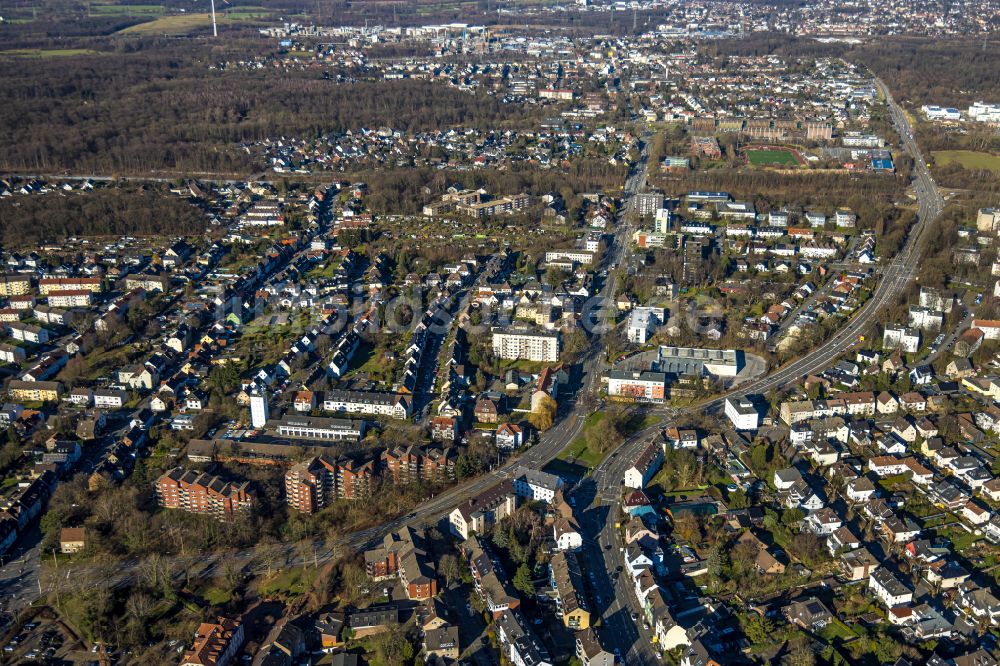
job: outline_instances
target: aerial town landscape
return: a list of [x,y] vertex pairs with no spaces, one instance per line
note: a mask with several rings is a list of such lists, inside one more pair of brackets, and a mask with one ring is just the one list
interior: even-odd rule
[[0,502],[0,664],[239,666],[707,666],[731,664],[997,666],[1000,662],[1000,8],[997,0],[686,0],[324,0],[0,0]]

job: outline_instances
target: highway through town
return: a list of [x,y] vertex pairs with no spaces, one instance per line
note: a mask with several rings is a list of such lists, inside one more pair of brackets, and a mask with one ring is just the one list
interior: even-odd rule
[[[651,438],[646,432],[634,435],[595,469],[590,480],[581,485],[581,490],[591,487],[591,502],[583,512],[581,519],[589,562],[604,560],[603,570],[595,566],[599,592],[602,596],[602,637],[606,647],[622,655],[624,663],[631,665],[659,663],[652,649],[652,630],[632,620],[633,614],[641,616],[642,611],[624,563],[620,530],[615,527],[624,472]],[[812,351],[761,379],[741,387],[730,395],[746,396],[796,384],[807,375],[822,370],[858,341],[886,306],[892,304],[907,287],[917,273],[925,231],[943,211],[944,203],[930,174],[907,119],[882,81],[876,79],[876,84],[885,100],[904,148],[914,159],[913,187],[918,201],[917,219],[902,249],[881,271],[881,278],[870,299],[836,335]],[[724,404],[725,396],[700,403],[689,409],[719,414]],[[667,418],[676,418],[679,412],[667,410]],[[659,424],[657,432],[667,424]]]
[[[370,547],[380,542],[384,535],[408,525],[433,525],[444,519],[457,504],[486,490],[508,476],[519,466],[541,468],[553,459],[579,434],[589,410],[575,398],[583,391],[593,391],[605,366],[601,336],[595,335],[589,348],[581,358],[575,391],[564,400],[559,420],[547,431],[542,433],[536,445],[491,472],[453,487],[428,499],[413,512],[377,526],[346,535],[334,542],[323,540],[273,545],[261,548],[210,554],[174,554],[166,556],[168,568],[179,577],[199,578],[215,575],[224,559],[234,559],[245,564],[246,569],[261,573],[275,566],[283,567],[317,564],[338,558],[341,553]],[[25,568],[16,562],[0,570],[9,575],[6,585],[20,593],[8,598],[5,607],[13,611],[24,609],[36,598],[32,592],[36,587],[45,591],[68,588],[81,581],[102,581],[114,586],[123,586],[134,580],[144,565],[141,560],[131,560],[114,567],[87,565],[63,569],[58,576],[43,577],[40,586],[37,553],[32,553],[34,566]],[[645,144],[639,158],[631,170],[623,188],[623,204],[618,213],[616,230],[602,264],[610,269],[601,293],[608,298],[592,299],[591,318],[599,325],[608,311],[605,303],[612,303],[619,273],[612,269],[626,257],[635,221],[629,213],[632,198],[645,187],[648,153]]]
[[[359,550],[378,542],[387,533],[408,525],[432,525],[441,521],[457,504],[486,490],[521,465],[540,469],[556,457],[580,432],[589,411],[577,396],[596,389],[598,378],[606,367],[601,335],[593,335],[591,348],[582,356],[574,393],[563,400],[563,412],[554,427],[542,434],[535,446],[488,474],[453,487],[425,501],[414,512],[385,523],[341,537],[334,542],[322,541],[273,545],[275,560],[266,567],[318,564],[335,558],[347,550]],[[625,572],[615,582],[613,575],[622,558],[611,513],[616,509],[622,474],[641,447],[663,429],[663,422],[634,434],[596,468],[577,490],[592,493],[591,503],[581,512],[590,562],[605,561],[604,571],[594,566],[604,626],[602,633],[610,649],[620,649],[626,664],[645,664],[654,661],[648,633],[631,620],[631,613],[639,611]],[[876,82],[887,103],[905,149],[914,157],[914,188],[918,201],[918,218],[901,252],[880,270],[880,280],[869,300],[836,335],[800,358],[732,392],[736,395],[757,394],[796,383],[808,374],[824,368],[859,339],[886,306],[898,298],[916,272],[924,229],[940,214],[943,204],[905,117],[881,81]],[[645,187],[648,164],[646,145],[626,181],[615,234],[602,263],[609,270],[599,301],[613,303],[620,265],[626,260],[635,219],[629,212],[634,196]],[[245,562],[249,571],[264,572],[259,548],[236,552],[169,557],[172,570],[194,577],[211,575],[225,558]],[[112,568],[80,566],[41,583],[48,590],[61,581],[87,580],[87,574],[96,574],[116,586],[134,579],[143,563],[133,560]],[[691,408],[703,412],[719,413],[725,396],[707,400]],[[596,318],[605,316],[614,309],[606,305],[593,308]],[[677,417],[678,411],[661,409],[657,412],[668,419]]]

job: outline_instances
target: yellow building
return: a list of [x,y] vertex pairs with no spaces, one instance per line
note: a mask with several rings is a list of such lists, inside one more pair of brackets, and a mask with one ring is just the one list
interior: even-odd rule
[[59,400],[62,392],[62,387],[59,382],[47,381],[38,381],[34,382],[26,381],[11,381],[8,386],[8,393],[10,398],[17,401],[34,402],[54,402]]
[[29,293],[31,285],[29,276],[0,276],[0,296],[8,297],[13,296],[25,295]]
[[47,295],[51,292],[55,292],[71,290],[88,290],[93,293],[100,293],[103,289],[103,280],[99,277],[82,277],[80,278],[44,278],[39,281],[39,293],[43,295]]
[[568,629],[579,630],[590,628],[590,611],[586,601],[583,579],[576,553],[571,552],[559,551],[552,558],[550,565],[550,583],[556,594],[556,603],[559,615]]

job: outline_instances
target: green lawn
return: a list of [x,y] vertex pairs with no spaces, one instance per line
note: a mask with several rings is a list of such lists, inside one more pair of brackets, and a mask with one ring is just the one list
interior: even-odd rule
[[103,15],[142,16],[161,16],[164,12],[164,8],[160,5],[128,5],[106,4],[94,4],[89,6],[89,13],[92,15],[96,14]]
[[946,165],[953,162],[957,162],[961,166],[966,169],[984,169],[989,170],[995,173],[1000,173],[1000,155],[994,155],[989,153],[963,150],[951,150],[947,151],[933,151],[932,154],[936,162],[940,165]]
[[[579,435],[570,442],[560,453],[557,457],[558,460],[592,468],[601,463],[607,455],[611,454],[612,448],[603,452],[588,448],[586,434],[604,420],[607,415],[603,412],[594,412],[586,417]],[[626,436],[644,429],[653,425],[661,419],[654,415],[647,415],[639,419],[631,419],[627,426]]]
[[774,165],[797,166],[799,163],[794,154],[789,150],[757,149],[749,149],[744,151],[747,159],[750,164],[758,166],[769,165]]
[[260,597],[289,596],[299,596],[305,593],[315,580],[318,570],[296,567],[276,574],[261,585],[259,591]]
[[[189,12],[185,13],[161,16],[150,21],[131,26],[122,30],[117,34],[152,35],[177,35],[189,33],[199,29],[210,27],[212,22],[210,13]],[[256,12],[236,11],[231,15],[221,12],[217,12],[216,20],[220,30],[228,25],[235,25],[246,22],[257,16]]]
[[0,57],[42,58],[48,58],[69,57],[85,55],[103,55],[102,52],[89,49],[14,49],[8,50],[0,51]]
[[572,462],[592,468],[599,464],[610,451],[604,453],[590,450],[587,444],[586,435],[588,431],[603,421],[606,416],[604,412],[594,412],[586,417],[584,424],[579,435],[575,438],[562,450],[557,458],[565,461]]
[[834,643],[834,640],[839,638],[842,642],[851,640],[857,637],[845,623],[838,619],[834,619],[833,621],[817,633],[821,637],[829,643]]
[[324,264],[317,264],[312,267],[306,272],[306,276],[310,278],[332,278],[334,274],[339,268],[341,264],[341,261],[339,257],[333,257]]
[[214,606],[221,606],[229,602],[232,597],[231,593],[225,590],[212,586],[203,591],[201,596],[205,599],[206,602]]
[[941,529],[937,529],[935,534],[939,537],[944,537],[949,539],[952,543],[952,550],[955,552],[962,552],[969,548],[979,540],[979,537],[972,533],[967,532],[961,528],[954,528],[948,527]]

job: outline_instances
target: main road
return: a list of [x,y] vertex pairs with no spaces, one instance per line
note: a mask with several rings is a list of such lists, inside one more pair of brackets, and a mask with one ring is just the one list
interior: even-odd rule
[[[620,531],[615,527],[621,484],[625,471],[649,440],[648,433],[638,433],[596,467],[591,478],[581,485],[581,490],[593,495],[580,520],[589,554],[588,562],[603,562],[605,567],[594,567],[597,589],[607,591],[607,599],[602,594],[602,636],[606,648],[620,652],[626,665],[659,663],[652,649],[652,631],[632,620],[633,614],[641,615],[642,611],[626,571],[616,576],[618,568],[623,566]],[[849,322],[830,339],[804,356],[778,369],[767,376],[733,391],[730,395],[756,394],[797,384],[807,375],[822,370],[859,340],[859,336],[871,326],[886,306],[892,304],[908,286],[917,271],[925,232],[941,213],[944,205],[906,117],[883,82],[876,79],[876,84],[886,102],[903,147],[914,158],[913,186],[918,202],[917,219],[900,251],[881,271],[880,280],[871,297]],[[689,409],[719,415],[724,404],[725,396],[703,402]],[[675,418],[678,412],[668,412],[668,416]]]
[[[575,398],[582,391],[591,391],[605,366],[601,336],[595,333],[591,345],[580,360],[579,389],[566,402],[567,409],[555,426],[541,436],[538,443],[523,454],[489,473],[444,491],[421,504],[413,513],[340,538],[333,543],[320,540],[305,544],[284,544],[277,546],[286,565],[328,561],[344,551],[362,549],[376,543],[386,534],[407,525],[437,523],[461,502],[480,493],[511,474],[515,466],[544,467],[580,432],[588,409]],[[857,336],[873,322],[876,315],[902,291],[913,276],[919,254],[919,240],[929,222],[938,217],[943,205],[903,114],[881,81],[877,81],[905,147],[915,159],[915,189],[919,202],[918,219],[903,248],[894,260],[882,269],[880,282],[869,300],[837,335],[799,359],[760,379],[740,387],[739,395],[759,393],[798,382],[801,377],[824,367],[857,340]],[[618,215],[615,234],[602,263],[610,269],[596,306],[591,309],[592,320],[612,311],[619,266],[626,258],[635,221],[630,212],[634,198],[645,186],[648,167],[647,143],[630,172],[623,189],[623,201]],[[594,476],[598,484],[596,500],[612,491],[617,492],[614,461],[620,466],[661,426],[653,426],[635,434],[597,469]],[[177,570],[197,570],[191,575],[210,574],[221,559],[235,558],[251,564],[254,551],[172,557]],[[121,585],[135,578],[141,562],[133,561],[121,564],[110,576],[110,583]],[[625,640],[626,636],[637,635],[634,626],[629,634],[621,612],[621,603],[617,599],[618,615],[608,626],[624,623],[612,638]],[[720,397],[697,405],[698,410],[719,413],[725,398]],[[646,655],[633,644],[624,645],[637,663],[646,663]],[[78,567],[69,578],[78,578],[87,572],[88,567]],[[608,537],[611,523],[606,520],[603,529]]]
[[[599,298],[592,299],[587,310],[588,317],[595,327],[590,346],[580,359],[575,392],[564,401],[563,412],[555,425],[541,435],[537,444],[489,473],[448,489],[423,502],[414,512],[371,528],[352,533],[332,542],[322,540],[274,545],[269,557],[270,565],[254,564],[256,550],[207,554],[175,555],[168,558],[172,570],[189,577],[214,575],[221,560],[234,558],[257,570],[271,569],[275,560],[287,566],[318,563],[334,559],[342,552],[367,548],[380,541],[386,534],[411,524],[436,524],[461,502],[486,490],[511,474],[517,466],[541,468],[556,457],[580,432],[588,409],[575,398],[582,392],[593,390],[604,366],[600,327],[612,307],[619,272],[610,269]],[[617,216],[616,230],[601,263],[608,268],[619,265],[626,256],[636,217],[630,214],[633,197],[645,187],[648,158],[648,143],[643,147],[638,160],[631,168],[623,188],[623,201]],[[60,576],[50,576],[40,584],[48,591],[54,586],[65,587],[90,575],[106,580],[113,586],[125,585],[135,579],[143,564],[139,559],[122,563],[109,573],[107,567],[82,565],[60,569]],[[8,585],[23,592],[20,596],[8,599],[7,608],[16,610],[27,606],[34,597],[29,593],[38,583],[37,577],[28,578],[23,571],[14,569]]]

